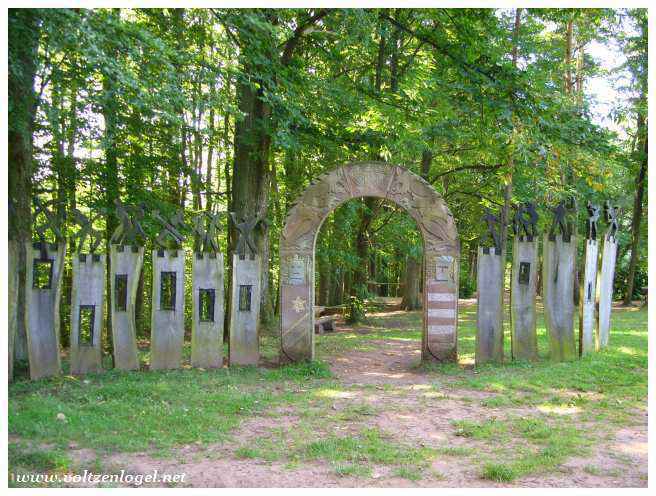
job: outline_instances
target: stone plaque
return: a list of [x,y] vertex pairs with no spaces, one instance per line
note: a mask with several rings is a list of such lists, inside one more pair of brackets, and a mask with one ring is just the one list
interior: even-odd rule
[[305,270],[305,259],[297,255],[292,257],[290,261],[289,272],[287,282],[290,285],[303,285],[306,283]]
[[436,259],[435,280],[439,282],[454,282],[452,265],[453,263],[453,257],[449,256],[437,256]]

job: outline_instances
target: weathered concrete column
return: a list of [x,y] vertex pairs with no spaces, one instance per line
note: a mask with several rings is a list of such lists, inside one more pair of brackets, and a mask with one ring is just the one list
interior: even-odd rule
[[59,310],[64,262],[66,249],[65,242],[48,246],[48,259],[42,259],[38,243],[27,242],[26,247],[27,258],[26,263],[26,301],[25,324],[27,335],[28,353],[31,379],[61,374],[59,340],[60,323]]
[[184,250],[152,250],[153,266],[151,337],[151,353],[150,366],[151,370],[180,368],[181,364],[184,339],[184,273],[185,253]]
[[422,360],[457,361],[458,279],[458,257],[451,255],[446,255],[428,251],[424,255],[424,298],[423,307],[425,324],[424,329],[425,334],[422,340]]
[[617,250],[618,245],[616,240],[613,236],[606,235],[604,238],[599,288],[599,304],[598,341],[600,349],[607,348],[609,341],[611,312],[612,308],[613,287]]
[[247,256],[241,259],[236,253],[233,257],[232,276],[232,288],[229,349],[229,365],[257,365],[259,360],[259,329],[260,287],[259,276],[260,258],[258,254],[251,258]]
[[111,271],[110,275],[111,289],[112,330],[114,353],[114,367],[121,370],[139,370],[139,362],[136,335],[135,306],[138,287],[139,276],[143,264],[144,248],[140,246],[120,245],[111,244],[110,249]]
[[224,294],[224,268],[223,255],[219,253],[198,253],[193,254],[193,313],[191,363],[193,367],[212,368],[221,367],[223,363]]
[[543,261],[543,296],[546,327],[549,335],[551,359],[557,361],[571,360],[577,357],[576,345],[573,328],[574,305],[573,298],[576,250],[576,237],[572,235],[570,241],[563,241],[562,235],[558,234],[553,241],[549,241],[549,235],[545,233],[544,238]]
[[8,268],[9,272],[8,277],[8,348],[8,376],[10,383],[13,379],[14,344],[18,326],[18,284],[19,242],[13,240],[9,240],[8,245]]
[[534,239],[530,241],[521,239],[516,235],[513,244],[513,256],[511,290],[511,343],[512,359],[517,360],[536,360],[538,356],[536,328],[536,298],[538,267],[538,240]]
[[71,320],[71,335],[70,340],[71,362],[71,374],[79,374],[100,372],[102,368],[102,330],[103,322],[106,264],[106,254],[85,254],[73,253],[72,267]]
[[598,266],[598,241],[595,239],[586,239],[584,275],[580,291],[579,339],[579,356],[596,350],[598,347],[596,340],[595,326],[596,320],[596,285]]
[[477,273],[477,292],[478,296],[477,315],[477,326],[475,360],[477,365],[483,364],[487,362],[503,362],[503,328],[502,324],[503,304],[502,272],[503,268],[502,257],[494,247],[486,248],[478,246]]

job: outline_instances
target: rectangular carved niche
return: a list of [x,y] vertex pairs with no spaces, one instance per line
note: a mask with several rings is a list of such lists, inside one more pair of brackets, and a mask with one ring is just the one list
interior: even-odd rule
[[529,285],[530,277],[530,262],[520,262],[518,280],[519,284]]
[[53,267],[53,260],[49,259],[49,260],[34,259],[33,266],[33,289],[51,289]]
[[160,310],[175,310],[176,296],[176,272],[165,272],[161,272],[160,285]]
[[202,287],[199,291],[199,320],[202,322],[214,322],[215,291],[215,289],[202,289]]
[[252,285],[239,285],[239,311],[251,311],[251,299]]
[[454,282],[453,265],[453,258],[449,256],[442,255],[435,258],[435,281],[440,282]]
[[127,298],[128,274],[115,274],[115,307],[116,311],[127,311]]
[[95,319],[95,305],[80,305],[79,310],[78,337],[78,346],[93,346]]

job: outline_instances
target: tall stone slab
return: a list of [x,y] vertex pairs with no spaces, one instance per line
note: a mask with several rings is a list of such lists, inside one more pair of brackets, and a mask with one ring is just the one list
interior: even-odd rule
[[31,379],[36,379],[61,374],[59,339],[60,325],[59,305],[61,294],[63,270],[66,248],[65,243],[59,243],[55,245],[49,245],[47,259],[42,259],[40,248],[40,244],[28,242],[26,246],[26,300],[25,323],[27,334],[28,353]]
[[[235,254],[232,263],[232,283],[229,352],[229,365],[257,365],[259,361],[259,313],[261,296],[260,279],[259,275],[261,259],[259,255],[241,258]],[[307,301],[297,301],[297,305],[305,311],[313,306]]]
[[337,207],[350,199],[362,197],[376,197],[391,201],[404,208],[417,224],[424,240],[424,315],[422,341],[422,359],[437,361],[456,361],[459,244],[455,222],[444,201],[429,183],[403,167],[377,162],[347,164],[318,177],[297,200],[289,212],[280,240],[281,279],[280,294],[281,361],[297,362],[314,359],[314,276],[315,258],[314,249],[317,235],[324,220]]
[[110,250],[111,311],[112,315],[112,332],[114,352],[114,367],[121,370],[139,370],[139,365],[138,351],[136,339],[136,331],[135,308],[138,286],[139,275],[143,264],[144,250],[142,246],[111,244]]
[[106,266],[106,254],[87,254],[73,253],[72,260],[72,283],[70,316],[71,328],[70,344],[71,358],[71,374],[77,374],[94,373],[102,371],[102,337]]
[[185,256],[184,250],[163,250],[159,249],[152,252],[153,269],[151,328],[151,353],[150,366],[152,370],[181,368],[184,339],[184,278]]
[[18,328],[18,308],[19,254],[20,243],[14,240],[9,240],[8,245],[8,285],[7,289],[8,293],[8,376],[10,383],[13,379],[14,344]]
[[486,248],[479,246],[478,250],[477,271],[477,291],[478,295],[477,316],[477,326],[475,360],[477,365],[489,362],[503,362],[503,289],[502,284],[503,258],[494,247]]
[[193,313],[191,363],[193,367],[212,368],[222,367],[223,362],[224,295],[224,266],[223,255],[218,253],[198,253],[193,254]]
[[554,236],[554,240],[549,240],[549,234],[544,233],[543,264],[543,295],[546,328],[549,336],[551,360],[562,361],[575,359],[577,355],[573,326],[574,310],[573,294],[575,275],[576,237],[571,235],[570,241],[563,241],[563,237],[559,234]]
[[596,288],[598,265],[599,245],[597,239],[586,239],[585,260],[583,279],[580,289],[579,322],[579,354],[582,355],[594,351],[598,348],[597,337],[595,330],[596,318]]
[[511,351],[513,360],[537,360],[538,354],[536,328],[536,299],[538,272],[538,240],[525,240],[516,235],[513,244],[513,257],[511,287]]
[[456,256],[441,254],[434,252],[427,252],[425,256],[424,271],[425,290],[423,295],[424,333],[422,340],[422,361],[457,361],[457,353],[458,287],[458,265]]
[[599,288],[598,341],[600,349],[606,348],[609,342],[613,289],[617,251],[618,246],[616,238],[607,234],[604,238],[601,267],[601,272],[599,278]]

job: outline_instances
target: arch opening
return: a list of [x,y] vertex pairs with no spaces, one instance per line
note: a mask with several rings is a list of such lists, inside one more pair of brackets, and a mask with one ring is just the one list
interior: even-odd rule
[[315,245],[319,229],[329,214],[346,201],[361,197],[376,197],[391,201],[402,207],[415,221],[423,237],[424,256],[423,271],[423,309],[422,360],[455,361],[457,357],[457,323],[459,244],[454,219],[444,201],[431,185],[415,174],[402,167],[379,162],[349,163],[321,176],[308,187],[289,211],[280,240],[280,309],[281,361],[314,360]]
[[318,230],[315,246],[315,337],[317,355],[328,358],[321,346],[333,340],[324,341],[321,335],[332,331],[355,335],[372,332],[382,339],[395,343],[394,349],[385,354],[392,368],[410,368],[421,354],[422,303],[421,296],[423,248],[423,236],[417,224],[404,209],[392,201],[373,197],[348,199],[328,215]]

